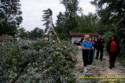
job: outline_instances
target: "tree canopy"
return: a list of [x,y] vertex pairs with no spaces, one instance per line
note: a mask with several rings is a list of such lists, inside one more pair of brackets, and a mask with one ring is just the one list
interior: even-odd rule
[[19,4],[20,0],[0,0],[0,34],[4,33],[5,34],[15,35],[18,25],[20,25],[21,21],[22,23],[22,18],[21,14],[22,14],[20,7],[20,2]]
[[114,23],[122,28],[124,28],[125,26],[125,1],[123,0],[95,0],[91,2],[93,3],[91,4],[93,4],[97,7],[97,11],[98,15],[101,19],[100,21],[102,21],[104,23]]
[[61,38],[62,39],[66,39],[66,37],[69,37],[69,32],[73,30],[73,29],[77,27],[77,23],[76,19],[78,8],[78,0],[62,0],[61,2],[65,7],[66,10],[64,14],[60,12],[58,16],[57,15],[58,19],[56,25],[56,27],[57,25],[56,30],[59,34]]

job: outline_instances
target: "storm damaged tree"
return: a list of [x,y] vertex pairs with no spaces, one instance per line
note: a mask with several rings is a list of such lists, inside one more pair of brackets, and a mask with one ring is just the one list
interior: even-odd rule
[[[41,20],[45,23],[43,24],[46,28],[45,29],[45,35],[48,35],[50,37],[53,37],[51,36],[55,37],[55,38],[59,43],[60,41],[60,40],[55,30],[55,26],[54,26],[52,17],[53,13],[51,9],[50,8],[46,10],[43,10],[43,20]],[[50,39],[51,39],[52,38],[50,38]]]

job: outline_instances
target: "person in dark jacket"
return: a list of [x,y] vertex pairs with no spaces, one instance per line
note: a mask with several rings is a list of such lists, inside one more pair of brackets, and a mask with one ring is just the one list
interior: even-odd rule
[[110,39],[108,43],[107,44],[107,51],[109,55],[109,66],[110,64],[109,68],[111,69],[115,67],[115,64],[116,58],[120,50],[119,44],[115,35],[113,35]]
[[96,45],[95,46],[97,51],[96,54],[96,59],[100,58],[101,62],[103,59],[103,54],[104,44],[104,40],[101,35],[100,35],[96,42]]

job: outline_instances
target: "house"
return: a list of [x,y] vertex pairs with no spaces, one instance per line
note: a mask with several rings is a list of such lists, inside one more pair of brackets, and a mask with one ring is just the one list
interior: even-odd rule
[[70,32],[71,42],[74,43],[76,41],[80,41],[81,39],[82,38],[86,35],[90,35],[88,36],[96,38],[100,35],[97,33],[86,33],[74,32]]
[[7,34],[0,34],[0,42],[12,41],[13,39],[13,37]]

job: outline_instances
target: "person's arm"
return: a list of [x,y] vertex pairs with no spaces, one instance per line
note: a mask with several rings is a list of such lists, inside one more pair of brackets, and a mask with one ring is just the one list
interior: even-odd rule
[[96,43],[92,42],[91,43],[91,49],[94,49],[94,44]]
[[80,49],[84,49],[84,45],[83,47],[84,42],[80,42],[80,46],[79,47]]

